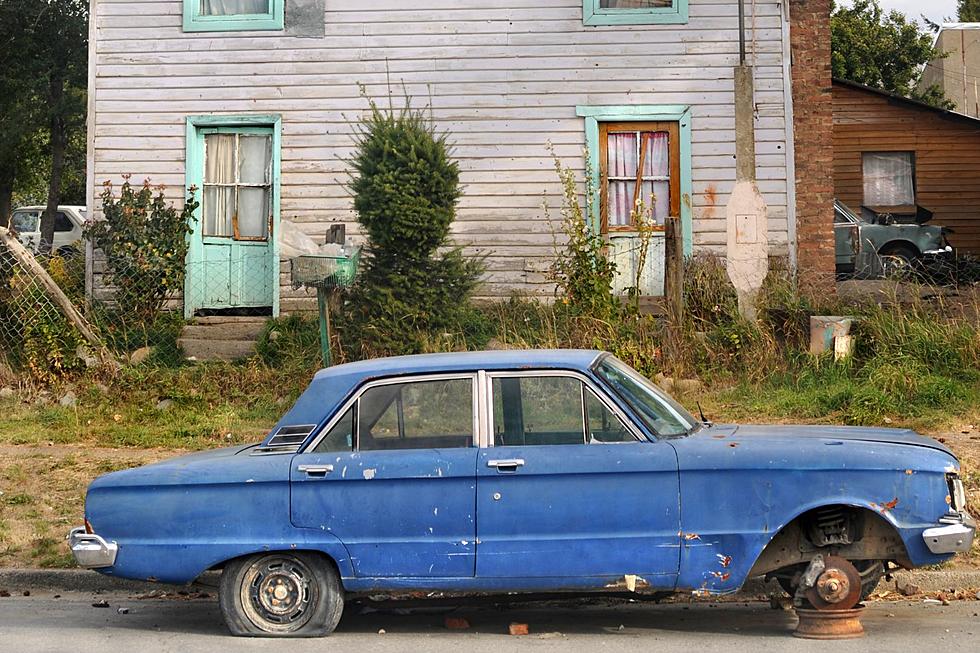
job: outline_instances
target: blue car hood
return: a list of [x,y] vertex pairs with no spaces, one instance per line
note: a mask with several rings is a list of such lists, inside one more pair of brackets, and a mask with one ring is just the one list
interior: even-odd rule
[[827,426],[775,425],[749,425],[727,426],[720,425],[698,431],[698,435],[704,434],[709,437],[723,433],[738,438],[767,438],[782,440],[804,440],[855,441],[923,447],[940,451],[955,457],[947,447],[932,438],[926,437],[908,429],[865,427]]

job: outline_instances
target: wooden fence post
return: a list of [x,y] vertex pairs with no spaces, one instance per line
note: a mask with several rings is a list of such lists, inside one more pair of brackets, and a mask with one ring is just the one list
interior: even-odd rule
[[0,227],[0,239],[10,253],[25,270],[39,281],[48,295],[59,308],[69,321],[82,335],[95,350],[99,358],[105,366],[114,367],[117,363],[94,330],[61,289],[34,257],[7,228]]

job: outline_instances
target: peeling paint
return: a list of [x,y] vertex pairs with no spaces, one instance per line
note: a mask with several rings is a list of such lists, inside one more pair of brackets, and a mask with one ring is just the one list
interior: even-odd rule
[[710,575],[724,582],[729,580],[731,576],[731,572],[727,572],[711,571]]
[[899,501],[898,497],[895,498],[887,502],[882,504],[878,504],[873,502],[872,501],[870,505],[877,510],[882,513],[886,513],[894,509],[898,505]]
[[733,560],[730,555],[715,554],[719,561],[719,563],[722,567],[726,568],[730,567]]
[[371,480],[375,478],[376,474],[376,469],[373,468],[363,469],[363,478],[367,480]]
[[700,535],[695,533],[684,533],[680,533],[680,534],[684,540],[688,541],[699,540],[701,539]]

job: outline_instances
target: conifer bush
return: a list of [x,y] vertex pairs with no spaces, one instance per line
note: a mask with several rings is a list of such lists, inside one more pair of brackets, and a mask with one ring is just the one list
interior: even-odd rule
[[444,332],[460,330],[474,313],[469,301],[483,271],[482,259],[465,258],[460,248],[450,244],[449,235],[461,191],[458,164],[452,160],[446,133],[437,132],[422,110],[413,109],[408,98],[403,108],[382,110],[372,100],[368,117],[357,128],[349,187],[357,217],[367,237],[359,277],[346,302],[342,317],[344,334],[358,357],[421,352]]

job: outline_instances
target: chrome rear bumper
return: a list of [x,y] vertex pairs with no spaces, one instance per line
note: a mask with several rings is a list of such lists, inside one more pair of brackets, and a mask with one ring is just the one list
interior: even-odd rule
[[947,515],[939,520],[942,525],[924,530],[922,536],[927,547],[933,554],[944,554],[970,551],[976,532],[976,524],[973,518],[966,512]]
[[99,535],[87,533],[85,527],[76,527],[71,530],[66,538],[73,555],[78,565],[89,569],[109,567],[114,565],[119,546],[114,542],[108,542]]

